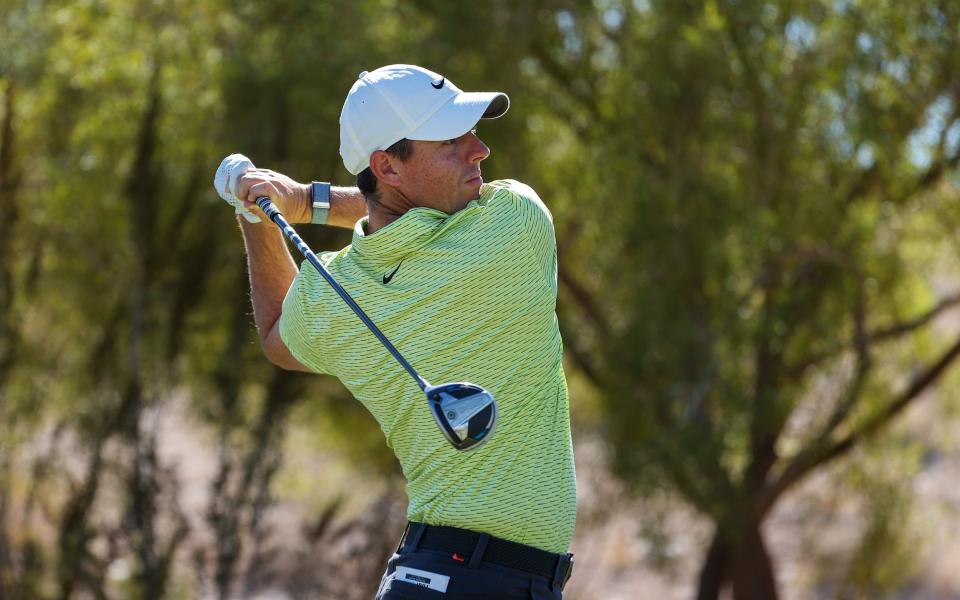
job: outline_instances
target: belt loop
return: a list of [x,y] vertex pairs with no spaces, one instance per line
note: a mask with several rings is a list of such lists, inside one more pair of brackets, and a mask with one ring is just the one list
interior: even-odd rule
[[410,523],[408,522],[405,527],[403,534],[402,534],[397,547],[394,554],[399,554],[409,533],[410,529]]
[[428,526],[424,524],[412,522],[408,524],[410,529],[409,540],[409,547],[410,551],[415,551],[418,547],[424,534]]
[[477,568],[486,550],[490,537],[487,533],[480,533],[476,544],[471,554],[470,560],[468,564],[468,568],[473,569]]
[[562,591],[569,575],[572,562],[572,555],[568,554],[558,555],[553,577],[551,583],[551,589],[554,591]]

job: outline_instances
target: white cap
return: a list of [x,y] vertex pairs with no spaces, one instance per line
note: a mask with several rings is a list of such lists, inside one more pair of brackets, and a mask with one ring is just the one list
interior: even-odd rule
[[418,66],[397,64],[362,73],[350,89],[342,109],[340,119],[340,153],[347,171],[355,175],[369,166],[370,157],[375,150],[384,150],[402,139],[440,141],[456,138],[470,131],[481,118],[496,118],[504,114],[509,107],[509,97],[501,92],[463,92],[443,76]]

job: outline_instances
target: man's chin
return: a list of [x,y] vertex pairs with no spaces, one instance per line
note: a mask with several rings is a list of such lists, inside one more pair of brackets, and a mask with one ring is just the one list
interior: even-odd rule
[[470,201],[479,199],[481,194],[481,190],[484,182],[482,178],[478,177],[474,179],[469,181],[467,185],[469,186],[470,192]]
[[471,194],[466,194],[460,197],[460,199],[455,206],[452,206],[450,212],[447,214],[453,214],[462,210],[466,208],[470,202],[474,201],[479,200],[480,196],[479,192]]

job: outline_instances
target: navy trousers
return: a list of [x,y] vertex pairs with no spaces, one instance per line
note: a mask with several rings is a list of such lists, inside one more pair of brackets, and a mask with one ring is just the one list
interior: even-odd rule
[[378,590],[376,600],[561,600],[563,583],[547,577],[483,561],[485,540],[480,541],[477,548],[466,557],[444,551],[418,548],[416,535],[413,540],[407,539],[390,559]]

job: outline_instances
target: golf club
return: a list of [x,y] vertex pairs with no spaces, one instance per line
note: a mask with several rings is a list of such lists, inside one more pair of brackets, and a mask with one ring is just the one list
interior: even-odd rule
[[255,202],[267,216],[281,229],[285,236],[293,242],[299,250],[400,364],[411,376],[426,396],[433,417],[448,441],[458,450],[464,451],[475,448],[487,441],[494,430],[498,419],[498,411],[493,395],[481,387],[467,382],[449,383],[433,386],[420,376],[352,298],[336,281],[311,250],[290,225],[268,197],[258,197]]

